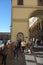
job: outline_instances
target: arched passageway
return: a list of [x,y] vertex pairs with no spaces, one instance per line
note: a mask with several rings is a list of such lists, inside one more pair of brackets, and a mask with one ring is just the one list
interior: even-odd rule
[[29,18],[29,32],[30,36],[29,34],[30,38],[34,38],[37,39],[35,38],[42,39],[43,39],[43,10],[37,10],[33,12],[32,12]]

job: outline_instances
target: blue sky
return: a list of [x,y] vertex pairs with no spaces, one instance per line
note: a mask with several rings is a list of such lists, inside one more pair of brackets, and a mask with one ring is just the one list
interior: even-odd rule
[[11,19],[11,0],[0,0],[0,32],[10,32]]

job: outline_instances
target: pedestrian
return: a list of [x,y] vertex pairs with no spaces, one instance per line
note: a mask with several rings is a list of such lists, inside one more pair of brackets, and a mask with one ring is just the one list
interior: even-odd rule
[[23,50],[22,49],[23,53],[26,48],[26,41],[22,41],[21,44],[21,46]]
[[6,60],[8,51],[7,42],[5,40],[4,44],[4,47],[2,49],[2,65],[6,65]]
[[18,41],[18,49],[20,50],[22,40],[20,38]]
[[18,59],[18,43],[17,40],[14,46],[14,57],[16,58],[17,57]]

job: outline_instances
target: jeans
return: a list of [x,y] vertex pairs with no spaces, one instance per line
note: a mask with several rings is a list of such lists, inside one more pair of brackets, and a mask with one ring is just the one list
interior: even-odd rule
[[6,59],[7,55],[3,55],[2,58],[2,64],[6,65]]

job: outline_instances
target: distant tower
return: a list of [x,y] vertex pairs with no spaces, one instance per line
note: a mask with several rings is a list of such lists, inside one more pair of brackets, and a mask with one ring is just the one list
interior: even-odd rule
[[[11,41],[20,40],[18,39],[25,40],[28,42],[29,40],[29,18],[31,17],[33,16],[31,15],[36,16],[32,14],[33,12],[37,10],[41,10],[42,8],[38,6],[38,0],[12,0],[12,16],[11,29]],[[37,15],[37,11],[35,14]]]

